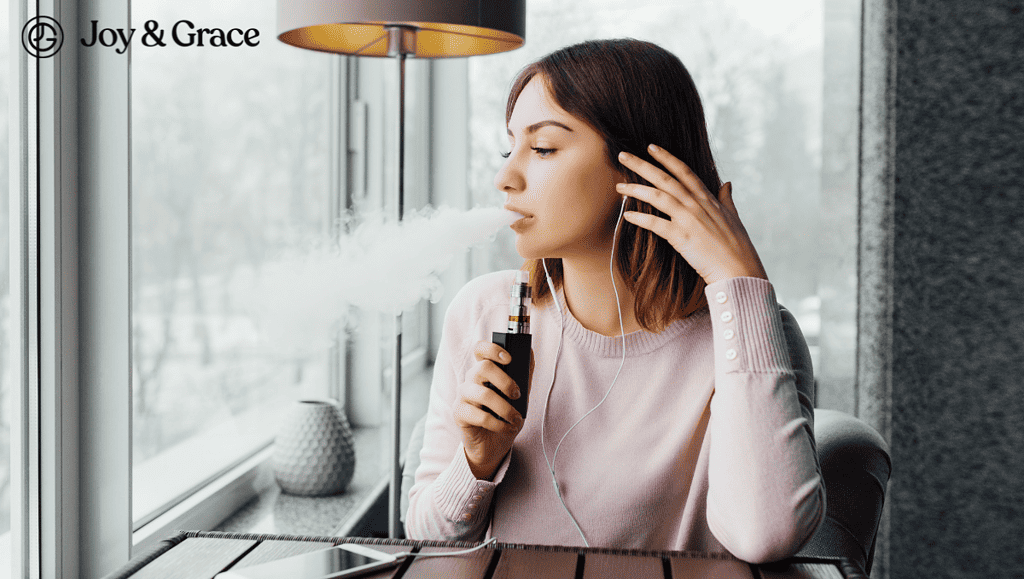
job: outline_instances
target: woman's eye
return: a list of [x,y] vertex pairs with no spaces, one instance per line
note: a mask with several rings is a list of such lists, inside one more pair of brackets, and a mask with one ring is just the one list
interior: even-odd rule
[[[546,157],[556,151],[556,149],[548,148],[532,147],[531,149],[537,153],[541,158]],[[500,152],[501,157],[505,158],[509,158],[511,154],[511,151],[506,152]]]

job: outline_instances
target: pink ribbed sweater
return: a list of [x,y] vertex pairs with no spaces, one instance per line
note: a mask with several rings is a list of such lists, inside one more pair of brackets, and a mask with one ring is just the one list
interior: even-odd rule
[[[661,333],[636,332],[626,336],[626,362],[606,402],[572,430],[559,449],[555,469],[564,500],[592,546],[668,550],[726,551],[749,562],[775,560],[795,553],[813,533],[824,514],[825,496],[811,430],[811,370],[804,356],[790,355],[787,340],[803,352],[803,338],[790,313],[781,314],[770,282],[753,278],[734,278],[707,287],[708,308],[673,323]],[[550,389],[544,440],[549,460],[565,431],[604,397],[621,362],[623,340],[588,331],[564,308],[561,322],[553,304],[532,307],[531,316],[535,362],[526,423],[492,482],[477,480],[470,471],[452,413],[457,387],[474,361],[473,346],[506,326],[512,270],[483,275],[467,284],[454,299],[447,313],[435,368],[420,465],[411,494],[406,526],[409,537],[423,539],[479,540],[492,536],[503,542],[582,546],[582,538],[559,502],[541,448],[541,425]],[[556,369],[555,356],[561,330],[563,337]]]

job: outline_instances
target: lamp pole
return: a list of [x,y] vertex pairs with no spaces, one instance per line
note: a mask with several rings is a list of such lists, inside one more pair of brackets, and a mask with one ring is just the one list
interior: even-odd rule
[[[402,480],[403,476],[401,461],[401,428],[402,344],[402,312],[395,313],[392,385],[392,475],[389,497],[389,538],[399,538]],[[395,208],[397,222],[402,222],[404,211],[404,169],[405,59],[408,54],[415,54],[416,28],[404,25],[391,25],[386,27],[388,34],[388,56],[396,59],[398,71],[397,134],[397,150]]]
[[[410,55],[420,58],[460,57],[502,52],[519,48],[525,42],[525,0],[460,0],[456,2],[427,2],[417,0],[277,0],[278,16],[277,20],[278,40],[297,47],[319,51],[373,57],[394,57],[398,66],[397,152],[395,209],[398,222],[402,221],[404,206],[404,152],[405,58]],[[401,392],[402,314],[396,311],[393,369],[392,448],[393,455],[389,502],[389,535],[394,538],[400,534],[401,482]]]

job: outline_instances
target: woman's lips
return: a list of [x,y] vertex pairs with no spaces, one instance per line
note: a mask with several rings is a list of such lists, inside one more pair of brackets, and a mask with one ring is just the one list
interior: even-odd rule
[[515,213],[521,216],[521,218],[512,223],[510,226],[514,231],[519,232],[524,228],[530,220],[532,220],[533,216],[522,211],[510,205],[505,205],[504,208],[508,211]]
[[527,226],[532,219],[532,216],[528,217],[524,217],[516,221],[509,226],[514,231],[518,233],[522,232]]

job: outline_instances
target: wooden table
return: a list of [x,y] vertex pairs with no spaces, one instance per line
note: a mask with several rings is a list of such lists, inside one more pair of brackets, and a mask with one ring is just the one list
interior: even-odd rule
[[[442,577],[448,579],[620,579],[624,578],[691,579],[701,578],[732,579],[867,579],[845,560],[796,558],[768,565],[750,565],[731,557],[696,553],[617,550],[509,544],[499,543],[470,554],[451,557],[407,559],[401,566],[365,576],[369,579],[416,579]],[[219,572],[322,549],[341,543],[365,544],[390,553],[406,551],[429,553],[459,550],[478,545],[474,543],[338,537],[318,537],[190,531],[180,533],[135,558],[107,579],[211,579]]]

